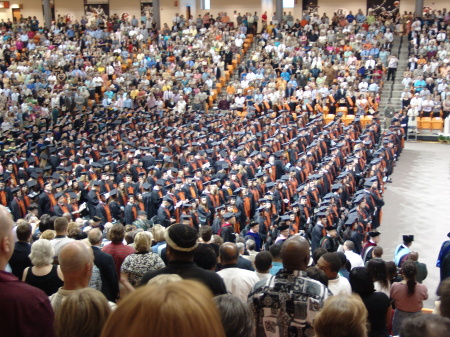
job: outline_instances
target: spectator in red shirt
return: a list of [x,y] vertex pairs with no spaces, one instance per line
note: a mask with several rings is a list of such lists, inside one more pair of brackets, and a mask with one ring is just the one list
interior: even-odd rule
[[121,266],[125,258],[129,255],[135,253],[135,249],[131,247],[124,244],[123,243],[124,238],[125,234],[124,226],[121,224],[116,224],[109,230],[109,238],[111,241],[111,243],[105,246],[102,250],[113,257],[116,267],[117,275],[120,275]]

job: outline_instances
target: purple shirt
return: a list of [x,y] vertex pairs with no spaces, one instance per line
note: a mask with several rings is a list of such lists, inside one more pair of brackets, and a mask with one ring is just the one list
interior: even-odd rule
[[20,281],[12,274],[4,271],[0,271],[0,302],[2,306],[2,312],[0,319],[1,334],[10,337],[21,337],[25,336],[30,337],[54,337],[54,332],[53,324],[54,322],[54,314],[47,295],[41,290]]

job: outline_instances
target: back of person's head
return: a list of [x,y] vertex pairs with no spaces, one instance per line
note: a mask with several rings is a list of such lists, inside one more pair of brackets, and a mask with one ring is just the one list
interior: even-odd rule
[[254,262],[256,270],[261,273],[268,273],[272,265],[272,256],[270,252],[264,251],[258,253],[255,257],[255,258]]
[[221,236],[220,236],[216,234],[212,236],[212,242],[219,245],[220,247],[224,242],[224,241]]
[[102,240],[102,232],[97,228],[92,228],[88,233],[88,239],[90,244],[93,245],[98,245]]
[[318,261],[322,255],[326,254],[328,251],[326,249],[322,248],[316,248],[312,254],[313,261],[314,265],[317,265]]
[[252,251],[255,250],[256,246],[256,242],[253,240],[250,239],[246,241],[245,246],[246,244],[246,248],[248,251]]
[[310,259],[310,246],[308,241],[304,238],[300,236],[293,236],[285,241],[282,246],[281,253],[282,262],[285,269],[294,270],[306,270]]
[[248,305],[238,298],[230,294],[215,296],[214,300],[218,308],[224,330],[227,337],[253,337],[254,333],[253,326],[254,326],[253,315]]
[[354,250],[354,245],[353,241],[349,240],[348,240],[344,242],[344,244],[347,250],[352,251]]
[[438,288],[438,294],[440,297],[441,302],[440,305],[440,314],[445,317],[450,318],[450,277],[445,279],[445,280],[441,282]]
[[16,231],[17,238],[19,241],[23,241],[25,242],[29,240],[31,235],[32,229],[31,225],[30,225],[27,223],[22,223],[18,225]]
[[155,225],[152,230],[153,232],[154,241],[157,242],[161,242],[165,241],[165,236],[166,228],[160,225]]
[[369,275],[367,268],[363,267],[356,267],[350,271],[350,275],[349,279],[353,292],[358,294],[363,297],[372,293],[375,291],[374,283],[373,282]]
[[177,274],[162,274],[155,277],[154,277],[148,281],[147,285],[152,286],[160,286],[165,285],[172,282],[182,281],[183,279]]
[[165,233],[165,240],[167,244],[166,252],[168,259],[177,259],[192,260],[195,250],[198,245],[198,233],[196,229],[192,227],[186,225],[180,224],[174,224],[167,229]]
[[206,243],[210,241],[212,237],[212,230],[210,226],[202,226],[199,231],[202,241]]
[[54,260],[55,252],[54,248],[50,241],[45,239],[40,239],[33,243],[29,257],[31,261],[34,266],[40,267],[52,264]]
[[112,243],[122,243],[124,239],[125,231],[124,227],[122,224],[118,223],[112,226],[108,234],[110,239]]
[[66,279],[67,275],[77,275],[81,273],[85,273],[92,270],[92,266],[94,258],[93,254],[92,249],[82,242],[78,241],[73,241],[66,244],[61,250],[58,257],[58,260],[65,279]]
[[236,244],[228,242],[226,242],[220,247],[219,252],[220,260],[222,265],[231,264],[236,263],[239,257],[239,250]]
[[209,270],[215,270],[215,268],[217,264],[217,255],[213,247],[209,244],[199,244],[196,249],[194,255],[194,261],[196,265],[204,269]]
[[278,243],[270,246],[269,251],[271,253],[273,260],[280,260],[281,258],[281,250],[282,244],[278,244]]
[[412,261],[408,260],[403,263],[401,268],[401,272],[403,276],[406,280],[407,282],[408,292],[408,296],[414,295],[415,291],[417,270],[416,264]]
[[166,336],[189,337],[225,337],[225,333],[223,328],[218,310],[213,300],[211,292],[201,283],[189,280],[173,282],[160,286],[151,286],[141,287],[123,299],[118,307],[109,318],[102,332],[102,337],[121,337],[125,336],[142,337],[159,337]]
[[373,248],[373,257],[381,258],[383,254],[383,248],[381,246],[377,246]]
[[40,235],[39,239],[43,239],[52,240],[55,238],[56,234],[54,230],[47,229]]
[[64,233],[68,228],[69,221],[64,217],[57,217],[54,221],[54,228],[57,234]]
[[307,276],[312,279],[316,280],[320,282],[327,287],[328,287],[328,279],[324,271],[321,270],[315,267],[308,267],[306,270]]
[[346,271],[350,271],[351,269],[351,262],[347,259],[346,255],[342,252],[336,252],[336,253],[340,259],[342,264],[341,269],[344,268],[348,270]]
[[388,278],[390,281],[394,280],[397,275],[398,269],[397,271],[397,267],[394,261],[386,261],[385,263],[387,271],[388,277]]
[[450,319],[442,316],[431,314],[420,314],[404,319],[401,325],[399,336],[402,337],[425,337],[446,336],[450,336]]
[[379,259],[371,259],[367,264],[367,271],[370,278],[372,282],[376,282],[376,281],[380,282],[380,284],[386,288],[388,288],[389,284],[389,280],[386,266],[385,262]]
[[134,243],[135,241],[135,237],[138,232],[136,231],[129,231],[131,232],[126,232],[124,236],[125,241],[127,245],[130,245]]
[[236,247],[237,247],[240,254],[244,254],[245,250],[245,244],[242,242],[238,242],[236,243]]
[[134,240],[135,247],[136,251],[140,253],[144,253],[149,252],[151,245],[151,238],[148,232],[138,232],[135,237]]
[[329,297],[325,303],[323,308],[314,321],[314,329],[316,337],[348,337],[353,336],[364,337],[368,337],[367,321],[368,313],[364,304],[359,295],[352,294],[354,295],[342,295]]
[[107,299],[100,291],[90,288],[85,288],[73,291],[62,303],[59,311],[55,318],[55,334],[59,337],[76,337],[80,336],[87,337],[96,337],[100,336],[102,329],[110,314],[111,310]]

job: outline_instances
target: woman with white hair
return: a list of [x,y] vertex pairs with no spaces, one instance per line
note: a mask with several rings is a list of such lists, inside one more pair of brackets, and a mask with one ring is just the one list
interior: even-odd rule
[[22,281],[27,283],[44,291],[49,296],[57,292],[59,288],[63,286],[63,275],[59,266],[53,264],[53,258],[55,254],[53,246],[49,240],[43,239],[38,239],[31,247],[31,253],[29,257],[34,267],[29,267],[24,270]]

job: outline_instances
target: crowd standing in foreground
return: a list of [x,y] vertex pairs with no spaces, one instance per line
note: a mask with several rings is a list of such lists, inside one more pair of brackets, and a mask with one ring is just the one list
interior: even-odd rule
[[[434,315],[428,321],[409,319],[418,315],[429,292],[420,282],[426,277],[426,268],[410,248],[415,237],[405,234],[393,261],[382,261],[383,250],[379,245],[384,191],[404,146],[406,112],[396,112],[385,130],[381,131],[378,102],[384,81],[395,78],[397,59],[392,51],[393,32],[405,33],[419,54],[439,39],[439,61],[429,57],[437,83],[443,103],[448,89],[448,42],[444,35],[450,19],[445,11],[418,21],[411,16],[376,13],[329,17],[307,14],[299,21],[286,13],[281,24],[263,14],[260,35],[254,15],[245,14],[234,28],[225,12],[195,20],[175,16],[173,26],[155,30],[151,17],[127,22],[115,17],[87,25],[59,18],[49,31],[40,29],[35,19],[3,24],[1,156],[0,211],[2,303],[11,309],[2,321],[8,335],[91,336],[105,336],[152,331],[150,335],[261,336],[338,336],[340,331],[361,336],[386,336],[390,333],[413,337],[409,329],[427,336],[430,322],[448,330],[448,320]],[[439,260],[442,276],[440,313],[448,318],[448,244],[443,245]],[[143,305],[155,316],[167,316],[167,321],[151,322],[137,314]],[[183,316],[187,308],[197,308],[191,320]],[[414,85],[421,97],[432,88]],[[235,320],[240,318],[242,330],[236,331]],[[201,282],[181,281],[173,275]],[[395,306],[391,328],[391,304]],[[26,323],[17,326],[18,316]]]

